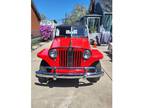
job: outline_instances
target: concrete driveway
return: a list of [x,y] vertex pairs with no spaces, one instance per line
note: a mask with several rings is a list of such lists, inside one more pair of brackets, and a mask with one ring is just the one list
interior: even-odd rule
[[51,82],[46,85],[42,85],[38,83],[37,79],[35,76],[35,71],[39,69],[39,66],[41,59],[36,56],[37,52],[38,52],[44,48],[45,48],[49,47],[51,43],[49,42],[50,43],[45,43],[44,45],[33,51],[32,52],[32,97],[32,108],[112,108],[112,65],[110,57],[105,53],[105,52],[107,48],[106,46],[101,46],[97,48],[102,51],[104,55],[104,59],[101,62],[103,68],[105,72],[104,76],[96,83],[92,84],[87,81],[88,80],[81,79],[79,82],[79,84],[73,80],[60,80]]

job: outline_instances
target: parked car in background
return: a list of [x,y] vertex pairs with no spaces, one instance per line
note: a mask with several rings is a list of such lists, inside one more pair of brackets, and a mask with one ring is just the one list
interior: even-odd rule
[[50,47],[51,48],[48,48],[44,49],[37,54],[38,57],[42,59],[40,65],[40,67],[38,71],[36,71],[36,76],[38,79],[40,83],[45,83],[50,80],[62,79],[77,79],[84,78],[93,83],[93,82],[97,82],[104,73],[103,72],[101,68],[101,64],[100,61],[103,57],[103,54],[97,49],[92,49],[88,38],[88,31],[86,27],[84,26],[77,26],[63,25],[59,25],[61,26],[57,26],[56,29],[55,37]]

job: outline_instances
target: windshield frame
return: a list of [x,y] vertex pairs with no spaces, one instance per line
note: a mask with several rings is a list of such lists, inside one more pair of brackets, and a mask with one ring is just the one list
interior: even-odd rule
[[[80,26],[58,26],[56,27],[55,32],[55,37],[88,37],[88,31],[87,27],[83,26],[82,27]],[[68,30],[70,31],[66,31],[69,32],[70,32],[70,34],[66,34],[66,32],[65,33],[62,34],[58,33],[58,34],[56,33],[61,31],[56,31],[59,29],[56,28],[60,28],[62,30],[63,29]],[[77,33],[78,32],[80,33],[78,34],[79,33],[75,34],[72,33],[76,33],[76,29],[77,30],[78,30]],[[81,31],[80,32],[80,30],[81,30]]]

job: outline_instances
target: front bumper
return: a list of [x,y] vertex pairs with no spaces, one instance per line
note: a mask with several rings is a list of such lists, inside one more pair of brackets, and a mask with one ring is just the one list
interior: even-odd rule
[[[36,71],[36,77],[51,78],[53,78],[55,81],[57,78],[60,79],[58,78],[63,79],[74,79],[89,78],[95,78],[103,76],[104,72],[102,71],[96,71],[98,70],[94,67],[46,67],[53,70],[53,72],[41,71],[42,70]],[[70,72],[66,73],[57,73],[56,70],[59,69],[68,69],[72,70],[79,69],[85,70],[81,73],[71,73],[73,72],[69,73]],[[96,70],[91,72],[90,72],[89,69],[94,70]]]

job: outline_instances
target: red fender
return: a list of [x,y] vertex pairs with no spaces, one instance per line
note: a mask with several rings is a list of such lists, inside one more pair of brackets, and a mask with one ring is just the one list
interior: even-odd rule
[[93,49],[91,50],[92,54],[91,57],[87,60],[83,60],[82,65],[83,66],[89,66],[93,64],[93,63],[98,61],[103,58],[103,54],[99,51],[97,49]]
[[[38,53],[37,56],[43,60],[47,62],[47,64],[51,66],[53,65],[54,67],[56,64],[56,62],[54,60],[49,57],[48,53],[49,49],[44,49]],[[52,64],[52,65],[51,65],[51,64]]]

